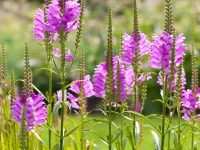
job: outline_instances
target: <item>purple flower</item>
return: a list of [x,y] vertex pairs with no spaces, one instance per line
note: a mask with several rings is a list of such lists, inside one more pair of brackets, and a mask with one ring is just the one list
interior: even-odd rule
[[[171,54],[173,42],[173,36],[168,34],[167,32],[163,32],[161,36],[160,37],[156,35],[153,36],[153,42],[151,46],[150,55],[150,59],[149,64],[152,68],[159,69],[163,68],[166,75],[169,74],[170,68],[171,58]],[[183,54],[186,48],[184,42],[183,44],[184,39],[183,34],[181,34],[176,37],[176,44],[175,49],[176,47],[175,54],[175,68],[182,63],[183,59]]]
[[[167,90],[171,91],[176,92],[176,87],[178,76],[178,72],[179,71],[175,70],[172,78],[171,85],[170,84],[170,76],[167,76],[167,79],[165,79],[167,83]],[[181,81],[181,85],[182,85],[181,89],[182,93],[185,89],[186,81],[184,68],[182,68]],[[161,72],[159,72],[158,80],[157,83],[160,83],[158,84],[163,85],[163,80],[161,74]]]
[[20,98],[16,98],[14,102],[14,104],[11,108],[12,117],[19,123],[21,123],[22,112],[24,105],[26,105],[25,116],[25,117],[27,124],[26,128],[28,132],[34,128],[34,126],[38,126],[43,124],[46,123],[47,113],[46,107],[44,102],[43,101],[44,98],[40,92],[38,95],[37,95],[33,93],[31,96],[26,99],[25,98],[23,93]]
[[97,97],[104,98],[105,96],[105,91],[106,77],[107,73],[106,68],[106,64],[104,63],[100,63],[95,69],[94,78],[93,76],[94,88],[94,95]]
[[194,91],[193,90],[189,90],[188,88],[188,90],[183,92],[182,97],[182,101],[181,103],[183,107],[183,111],[182,111],[184,115],[183,118],[188,121],[190,120],[190,115],[191,117],[192,112],[195,112],[195,110],[200,108],[199,106],[200,100],[200,88],[198,88],[196,94],[197,95],[194,95]]
[[65,8],[64,15],[61,11],[61,3],[59,0],[55,0],[54,2],[49,5],[46,14],[47,20],[46,29],[48,32],[55,33],[60,33],[61,26],[63,26],[65,32],[71,32],[78,28],[78,22],[77,20],[80,14],[80,5],[77,0],[71,0],[65,1]]
[[61,56],[60,52],[58,48],[54,48],[53,52],[54,56],[60,58]]
[[34,37],[35,39],[43,41],[45,37],[44,34],[45,30],[44,17],[44,12],[40,9],[39,8],[36,12],[36,14],[34,20]]
[[66,62],[70,62],[74,60],[74,57],[69,49],[68,50],[68,51],[66,55],[65,54],[65,58]]
[[127,96],[126,91],[127,87],[126,84],[125,69],[125,67],[123,63],[119,57],[120,56],[115,56],[113,59],[113,63],[114,79],[114,84],[115,98],[117,93],[118,87],[118,80],[117,82],[118,78],[118,71],[117,73],[118,67],[118,62],[119,64],[119,68],[120,72],[119,76],[120,82],[120,101],[122,101],[126,100],[126,94]]
[[[92,96],[93,94],[94,96],[93,87],[93,86],[90,80],[90,76],[88,75],[87,74],[84,78],[84,92],[85,98],[88,98]],[[78,103],[78,97],[75,96],[68,92],[67,97],[69,99],[71,103],[71,107],[74,108],[79,109],[79,107],[77,103]],[[71,85],[70,90],[75,93],[78,94],[80,94],[80,89],[81,83],[82,82],[79,81],[75,82],[75,83]]]
[[[140,104],[141,103],[137,102],[136,107],[136,112],[140,113],[142,109]],[[131,104],[130,107],[130,108],[133,112],[134,108],[134,104]]]
[[[132,66],[128,66],[130,67],[127,67],[125,71],[126,77],[127,95],[128,94],[134,94],[133,87],[135,83],[135,76]],[[138,85],[141,85],[143,82],[152,78],[150,73],[146,73],[148,74],[141,74],[137,81]]]
[[[116,96],[118,88],[118,80],[117,82],[118,77],[118,73],[117,72],[118,68],[118,64],[119,62],[120,76],[120,100],[122,101],[126,100],[126,88],[127,90],[126,84],[125,67],[123,63],[119,57],[120,56],[117,56],[113,57],[113,71],[114,77],[113,79],[114,85],[113,89],[115,98],[116,100]],[[108,73],[108,67],[106,63],[101,63],[96,67],[93,81],[94,83],[94,95],[97,97],[104,98],[105,96],[105,95],[106,77]]]
[[[133,60],[132,60],[135,53],[137,47],[135,39],[135,35],[133,33],[130,37],[129,35],[125,33],[123,37],[123,60],[124,62],[129,64],[132,63]],[[149,53],[150,43],[147,38],[146,35],[140,32],[138,33],[139,47],[138,46],[140,53],[141,57],[142,56]]]
[[166,32],[162,32],[164,33],[160,37],[156,35],[153,36],[153,42],[151,46],[150,55],[150,59],[149,63],[152,68],[159,69],[163,68],[165,73],[168,74],[170,69],[170,58],[172,47],[172,45],[173,37]]

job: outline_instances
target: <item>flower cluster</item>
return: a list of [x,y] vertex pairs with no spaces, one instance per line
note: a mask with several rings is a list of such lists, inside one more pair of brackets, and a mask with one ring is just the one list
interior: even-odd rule
[[26,128],[28,132],[34,128],[34,126],[38,126],[43,124],[46,123],[47,113],[46,107],[44,102],[43,101],[44,98],[40,92],[38,95],[37,95],[33,93],[31,96],[26,99],[24,94],[22,94],[20,98],[16,98],[14,101],[14,104],[11,109],[12,115],[16,122],[21,123],[22,117],[22,112],[24,107],[25,109],[25,117],[27,124]]
[[[171,55],[173,43],[173,36],[167,33],[168,32],[163,32],[161,36],[155,35],[153,37],[153,42],[151,46],[150,53],[150,57],[149,64],[152,68],[159,69],[163,69],[165,74],[168,75],[170,71]],[[183,34],[181,34],[176,37],[175,54],[175,69],[181,64],[183,60],[183,56],[184,52],[186,49],[184,42],[183,44],[185,37],[184,39]]]
[[[125,33],[123,37],[123,61],[128,64],[131,64],[133,60],[133,57],[135,53],[137,46],[135,39],[135,35],[134,34],[130,35],[129,35]],[[141,57],[142,56],[149,53],[150,43],[147,38],[145,34],[141,32],[139,32],[138,35],[138,46],[140,53]]]
[[[113,67],[112,65],[113,69],[114,77],[113,82],[114,80],[114,85],[113,89],[115,94],[115,98],[116,100],[116,96],[118,87],[118,83],[117,79],[120,78],[120,101],[122,101],[126,100],[126,88],[127,88],[126,84],[125,67],[122,60],[121,60],[119,56],[115,56],[114,58],[113,56],[113,62],[112,60]],[[108,72],[108,67],[107,63],[102,63],[98,65],[97,64],[97,68],[96,66],[93,82],[94,82],[94,95],[97,97],[104,98],[105,96],[106,80]],[[119,65],[120,73],[120,77],[118,77],[118,63]]]
[[200,108],[200,88],[198,88],[196,92],[196,95],[195,95],[193,90],[189,90],[189,89],[182,94],[182,102],[181,102],[183,107],[183,111],[182,111],[184,115],[183,118],[184,119],[188,121],[190,120],[190,115],[191,117],[192,113],[195,113],[195,110]]
[[[79,109],[78,101],[78,97],[74,95],[80,94],[80,91],[81,81],[75,81],[71,86],[69,89],[71,92],[67,92],[67,96],[64,99],[66,100],[68,98],[71,104],[71,107],[77,109]],[[93,85],[90,80],[90,76],[88,75],[87,74],[84,78],[83,85],[84,83],[84,94],[85,98],[88,98],[94,95],[93,89]],[[62,99],[62,92],[61,90],[57,92],[57,96],[59,101],[63,100]],[[71,93],[72,91],[73,93],[73,94]]]
[[45,16],[44,17],[44,12],[40,9],[37,10],[34,20],[34,37],[38,40],[39,40],[43,41],[45,37],[45,32],[48,32],[50,35],[52,41],[58,40],[57,37],[59,34],[61,30],[62,27],[65,33],[70,32],[71,32],[77,29],[79,25],[78,20],[77,20],[80,14],[80,5],[77,0],[71,0],[65,1],[64,6],[64,10],[62,10],[61,0],[55,0],[50,4],[49,4],[46,10]]
[[[69,49],[68,49],[67,53],[65,55],[65,60],[66,62],[70,62],[74,60],[74,57]],[[61,56],[61,54],[58,48],[54,48],[54,49],[53,53],[55,57],[60,58]]]

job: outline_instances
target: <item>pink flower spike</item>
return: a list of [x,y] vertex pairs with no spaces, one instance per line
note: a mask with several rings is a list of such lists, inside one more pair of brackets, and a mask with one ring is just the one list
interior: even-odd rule
[[70,62],[74,60],[74,57],[69,49],[68,50],[68,51],[66,55],[65,54],[65,58],[66,62]]

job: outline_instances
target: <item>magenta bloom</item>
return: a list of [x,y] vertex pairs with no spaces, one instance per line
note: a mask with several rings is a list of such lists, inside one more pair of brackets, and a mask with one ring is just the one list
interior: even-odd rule
[[[140,113],[142,109],[140,104],[141,103],[137,102],[136,107],[136,112]],[[130,108],[133,112],[134,108],[134,104],[131,104],[130,107]]]
[[44,98],[40,92],[38,95],[37,95],[33,93],[29,98],[25,99],[23,93],[20,98],[16,98],[14,102],[14,104],[11,108],[12,117],[19,123],[21,123],[22,112],[24,105],[26,105],[25,116],[25,117],[27,124],[26,128],[28,132],[34,128],[34,126],[38,126],[43,124],[46,123],[47,113],[46,107],[44,102],[43,101]]
[[196,96],[194,94],[192,90],[188,90],[183,93],[182,96],[182,102],[181,102],[183,107],[183,111],[182,111],[184,115],[183,118],[188,121],[190,120],[190,115],[191,117],[192,112],[195,112],[195,110],[200,108],[200,104],[199,106],[200,100],[200,88],[198,88]]
[[49,5],[46,14],[47,20],[46,29],[48,32],[55,33],[60,33],[61,26],[63,26],[65,32],[71,32],[77,29],[78,27],[78,22],[77,20],[80,14],[80,4],[76,1],[78,0],[71,0],[65,1],[65,11],[64,15],[61,11],[61,5],[59,0],[55,0],[54,2]]
[[[126,77],[125,75],[126,79],[127,93],[128,94],[134,94],[133,87],[135,83],[135,76],[132,66],[130,66],[126,68],[125,71]],[[143,82],[152,78],[150,73],[146,73],[148,74],[141,74],[137,81],[138,85],[141,85]]]
[[[131,36],[125,33],[123,37],[123,61],[126,63],[131,64],[133,60],[132,60],[136,50],[136,43],[134,34],[131,35]],[[146,35],[140,32],[138,33],[139,43],[139,47],[140,55],[142,56],[149,53],[150,43],[147,38]]]
[[[153,36],[153,42],[151,46],[150,55],[150,59],[149,64],[152,68],[159,69],[163,68],[166,75],[169,74],[170,68],[171,58],[171,54],[173,43],[173,36],[168,34],[167,32],[163,32],[163,33],[160,37],[156,35]],[[183,54],[186,48],[184,42],[183,44],[184,39],[183,34],[181,34],[176,37],[176,43],[175,62],[175,68],[182,63],[183,59]]]
[[44,34],[45,30],[44,17],[44,12],[40,9],[39,8],[36,12],[36,14],[34,20],[34,37],[35,39],[43,41],[45,37]]
[[53,52],[54,56],[60,58],[61,56],[61,54],[58,48],[54,48]]
[[160,37],[156,35],[153,36],[153,42],[151,46],[150,56],[150,60],[149,63],[152,68],[159,69],[163,68],[165,73],[168,74],[170,69],[170,57],[172,49],[172,47],[173,37],[166,32],[162,32],[164,33]]
[[106,64],[104,63],[100,63],[95,69],[94,78],[93,76],[94,88],[94,94],[96,97],[100,97],[101,98],[105,97],[105,92],[106,76],[107,75]]
[[[113,79],[114,85],[113,89],[115,98],[116,100],[116,96],[118,87],[117,82],[118,76],[117,71],[118,67],[118,63],[119,61],[120,75],[120,101],[122,101],[126,100],[126,83],[125,70],[124,72],[125,67],[123,63],[119,57],[120,56],[117,56],[113,57],[113,71],[114,77]],[[108,73],[107,69],[108,67],[106,63],[100,63],[95,69],[94,80],[93,78],[94,86],[94,95],[97,97],[103,98],[105,97],[105,93],[106,79]]]
[[114,79],[114,86],[115,96],[116,98],[116,94],[118,89],[117,81],[118,82],[117,80],[118,76],[117,72],[118,68],[118,64],[119,62],[120,76],[119,75],[120,82],[120,101],[122,101],[126,100],[127,93],[126,92],[127,87],[126,84],[125,68],[124,64],[123,63],[119,57],[120,56],[115,56],[113,59],[113,63]]
[[[90,80],[90,76],[88,75],[86,75],[84,79],[84,90],[85,98],[88,98],[94,95],[93,88],[93,86]],[[71,107],[74,108],[79,109],[78,102],[78,97],[75,96],[68,92],[67,97],[69,99],[71,103]],[[71,85],[70,90],[75,93],[78,94],[80,94],[80,89],[81,83],[82,82],[79,81],[75,82],[75,83]]]
[[[169,90],[175,92],[176,92],[176,87],[178,75],[178,71],[176,70],[175,69],[174,74],[172,78],[171,85],[170,84],[169,80],[170,82],[170,76],[167,76],[167,77],[166,81],[168,82],[167,86],[167,90]],[[182,86],[181,88],[182,92],[185,90],[186,80],[184,68],[182,68],[182,72],[181,77]],[[160,83],[158,84],[163,85],[163,81],[162,79],[161,72],[159,72],[158,80],[157,83]]]
[[66,62],[70,62],[74,60],[74,57],[69,49],[68,50],[68,51],[65,56],[65,58]]

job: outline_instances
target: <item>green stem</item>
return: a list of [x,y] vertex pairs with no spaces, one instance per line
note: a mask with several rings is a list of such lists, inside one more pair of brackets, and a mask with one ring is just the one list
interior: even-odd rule
[[[123,128],[123,122],[124,122],[122,114],[120,115],[121,121],[121,132]],[[121,143],[121,150],[123,147],[123,131],[121,134],[121,139],[120,137]],[[121,111],[122,113],[122,110]]]
[[181,115],[180,111],[181,113],[180,107],[180,103],[178,106],[178,147],[180,150],[181,146],[181,126],[180,128],[181,122]]
[[60,135],[60,150],[63,150],[63,143],[64,131],[63,133],[64,129],[64,108],[65,110],[64,106],[65,92],[65,72],[64,74],[65,68],[65,64],[64,66],[65,63],[63,61],[64,61],[66,60],[62,60],[62,68],[61,72],[62,74],[62,100],[61,115],[61,125],[60,132],[61,130]]
[[[134,88],[134,112],[137,112],[136,108],[137,110],[136,104],[137,106],[137,86],[135,83]],[[135,133],[136,123],[136,116],[134,113],[133,118],[133,133],[134,141],[134,145],[136,145]],[[135,147],[132,148],[135,149]],[[136,79],[135,81],[137,81]],[[135,76],[136,76],[136,75],[135,74]]]
[[111,105],[111,100],[109,100],[109,138],[108,136],[109,140],[108,139],[109,143],[109,150],[112,150],[112,142],[111,144],[112,140],[112,122],[111,118],[112,120],[111,115],[111,107],[112,103]]
[[62,92],[62,100],[61,115],[61,121],[60,136],[60,150],[63,150],[63,143],[64,131],[63,133],[64,129],[64,118],[65,110],[64,112],[65,108],[64,106],[65,96],[65,76],[66,78],[65,73],[65,46],[66,38],[64,32],[63,26],[61,26],[60,34],[60,38],[61,52],[61,76]]
[[166,106],[166,102],[163,103],[162,118],[163,116],[162,121],[162,125],[161,129],[162,127],[161,132],[161,150],[164,150],[164,146],[165,136],[165,120]]
[[27,130],[27,149],[25,150],[29,150],[29,132]]
[[192,137],[191,150],[195,149],[194,148],[194,134],[195,126],[194,128],[195,124],[195,118],[192,119],[192,125],[194,126],[191,127],[192,133]]
[[[85,144],[85,141],[84,128],[84,123],[81,127],[81,150],[84,150],[86,142]],[[81,123],[84,122],[85,118],[84,120],[84,114],[81,114]]]
[[162,115],[162,119],[161,134],[161,150],[164,150],[165,134],[165,123],[166,109],[166,102],[167,104],[166,97],[166,88],[167,84],[166,80],[166,76],[163,76],[164,85],[163,86],[163,102]]
[[[49,101],[50,105],[51,105],[49,113],[50,112],[51,113],[53,109],[52,98],[52,71],[49,71],[49,99],[48,97]],[[51,150],[51,131],[49,128],[49,150]],[[51,124],[50,128],[52,126],[52,122]],[[50,114],[49,116],[51,116]]]

